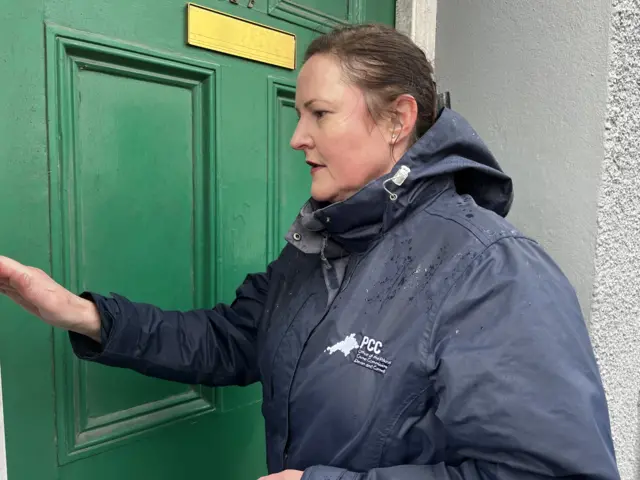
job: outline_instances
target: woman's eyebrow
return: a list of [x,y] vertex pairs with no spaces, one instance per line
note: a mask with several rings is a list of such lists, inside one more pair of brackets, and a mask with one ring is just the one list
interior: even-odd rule
[[[314,98],[314,99],[307,100],[303,105],[303,108],[307,108],[312,104],[319,100]],[[298,107],[296,105],[295,109],[298,114],[300,113],[300,111]]]

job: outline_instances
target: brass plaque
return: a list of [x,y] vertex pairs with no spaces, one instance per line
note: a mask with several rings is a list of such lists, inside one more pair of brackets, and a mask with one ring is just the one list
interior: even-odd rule
[[295,69],[295,55],[296,39],[295,35],[211,9],[193,4],[187,3],[187,16],[188,44],[199,47],[290,69]]

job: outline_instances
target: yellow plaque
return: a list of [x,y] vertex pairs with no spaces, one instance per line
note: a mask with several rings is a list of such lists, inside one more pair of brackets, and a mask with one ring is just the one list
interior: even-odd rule
[[197,5],[188,3],[187,7],[188,27],[188,44],[199,47],[290,69],[295,69],[295,49],[296,39],[294,34],[289,33]]

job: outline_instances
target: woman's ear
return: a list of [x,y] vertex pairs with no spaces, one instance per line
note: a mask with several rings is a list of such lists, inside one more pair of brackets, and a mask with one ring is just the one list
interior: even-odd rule
[[390,140],[390,145],[398,145],[410,140],[417,120],[417,103],[414,97],[408,94],[402,94],[393,103],[391,107],[395,114],[392,122]]

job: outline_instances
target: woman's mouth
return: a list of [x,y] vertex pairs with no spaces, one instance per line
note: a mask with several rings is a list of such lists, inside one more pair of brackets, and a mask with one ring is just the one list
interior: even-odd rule
[[311,168],[311,174],[313,174],[320,169],[326,167],[323,165],[318,164],[314,162],[312,162],[307,160],[306,162]]

